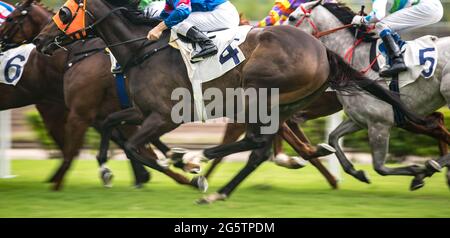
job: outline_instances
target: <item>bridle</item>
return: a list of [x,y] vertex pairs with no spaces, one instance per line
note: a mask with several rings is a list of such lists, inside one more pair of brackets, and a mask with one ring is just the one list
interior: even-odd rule
[[[13,21],[12,26],[3,33],[1,38],[0,39],[0,45],[1,51],[5,51],[9,49],[14,48],[21,45],[22,44],[26,44],[31,43],[32,40],[31,37],[28,37],[24,29],[23,25],[25,20],[28,18],[32,19],[33,18],[29,15],[32,9],[31,4],[25,7],[24,8],[21,4],[17,6],[15,11],[21,12],[19,13],[21,14],[14,18],[12,16],[8,16],[6,20],[8,22]],[[25,40],[20,43],[14,43],[8,42],[18,34],[19,32],[21,35]]]
[[[320,3],[315,5],[309,9],[305,9],[303,5],[298,6],[302,11],[304,15],[303,16],[296,24],[295,27],[299,27],[306,19],[310,25],[313,29],[312,35],[317,38],[321,38],[322,37],[336,32],[345,29],[353,27],[355,27],[351,24],[349,24],[345,25],[325,31],[320,32],[318,28],[316,25],[310,17],[314,8],[321,4]],[[352,61],[355,48],[363,41],[363,38],[359,38],[361,39],[356,39],[351,48],[349,48],[345,54],[344,59],[346,59],[349,63]],[[372,67],[376,62],[378,57],[381,55],[379,53],[374,59],[369,65],[369,66],[359,72],[366,74]],[[362,8],[361,13],[363,12],[364,8]],[[369,31],[372,28],[368,28]]]
[[[105,15],[98,19],[95,19],[94,15],[86,8],[86,0],[68,0],[66,3],[53,18],[54,22],[62,32],[63,34],[56,36],[50,45],[54,45],[67,51],[69,50],[63,47],[77,40],[91,37],[95,37],[94,35],[89,33],[93,31],[95,26],[96,26],[104,21],[113,14],[119,11],[126,11],[129,9],[125,7],[118,7],[113,9]],[[82,52],[83,54],[97,51],[132,43],[142,41],[142,43],[137,52],[134,52],[132,57],[128,59],[126,64],[122,66],[122,71],[126,70],[131,66],[136,65],[155,54],[164,49],[169,48],[171,42],[174,42],[176,39],[160,47],[153,49],[149,52],[144,53],[141,57],[135,57],[134,55],[140,53],[139,51],[152,44],[158,41],[147,41],[147,36],[138,37],[138,38],[111,44],[105,46],[105,48],[100,48],[92,49]],[[84,17],[89,16],[93,22],[86,27],[84,18],[83,21],[78,20],[78,21],[84,23],[71,31],[69,31],[78,17],[86,18]],[[69,9],[71,14],[70,19],[64,20],[62,14],[68,14],[67,9],[63,9],[69,4],[72,4],[72,9]],[[66,40],[70,38],[70,42]],[[74,5],[76,2],[77,6]]]
[[[103,22],[110,16],[118,11],[127,10],[127,7],[119,7],[112,9],[109,13],[97,20],[96,21],[94,16],[86,7],[86,0],[69,0],[58,12],[53,18],[54,22],[62,32],[62,34],[55,37],[53,42],[49,43],[54,45],[67,51],[67,50],[64,46],[72,43],[77,40],[95,37],[89,32],[92,32],[95,26]],[[82,26],[73,30],[70,29],[75,25],[74,23],[79,17],[83,18],[82,22],[83,24]],[[94,21],[91,25],[85,26],[85,19],[86,15]],[[67,4],[72,3],[77,3],[76,8],[71,10],[66,7]],[[68,15],[68,11],[70,11],[70,19],[61,19],[65,17],[64,14]],[[114,46],[121,45],[119,44],[114,44]],[[132,42],[127,42],[123,44],[131,43]]]
[[303,5],[300,5],[299,7],[303,13],[303,15],[298,21],[295,25],[295,27],[299,27],[305,20],[309,23],[313,30],[312,35],[317,38],[321,38],[322,37],[336,32],[345,29],[353,27],[353,25],[349,24],[335,28],[325,31],[320,31],[314,22],[311,18],[312,10],[319,5],[321,5],[320,2],[319,3],[315,5],[309,9],[305,9]]

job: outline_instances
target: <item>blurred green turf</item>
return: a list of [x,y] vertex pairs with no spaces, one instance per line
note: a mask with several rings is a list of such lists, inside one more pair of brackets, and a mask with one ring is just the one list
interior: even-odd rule
[[[110,189],[103,189],[98,178],[96,161],[76,161],[68,177],[64,190],[60,192],[49,191],[49,185],[42,182],[48,177],[59,161],[51,160],[42,161],[16,160],[13,164],[13,172],[19,176],[13,179],[0,180],[0,217],[450,217],[450,192],[445,183],[443,174],[438,174],[427,180],[427,184],[421,191],[408,192],[410,179],[402,177],[383,177],[375,175],[368,166],[357,166],[369,171],[374,185],[365,185],[345,175],[340,191],[332,191],[322,177],[310,166],[300,170],[289,170],[278,167],[271,163],[266,163],[238,188],[230,200],[205,206],[194,205],[194,201],[202,196],[200,192],[176,184],[162,174],[154,172],[152,181],[143,189],[137,190],[130,186],[132,181],[127,161],[111,161],[110,165],[115,174],[114,187]],[[212,192],[231,178],[243,164],[239,163],[225,163],[211,179],[212,188],[208,191]]]

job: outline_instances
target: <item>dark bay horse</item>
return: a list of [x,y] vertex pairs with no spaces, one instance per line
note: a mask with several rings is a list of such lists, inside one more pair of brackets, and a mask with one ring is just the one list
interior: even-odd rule
[[[246,42],[241,45],[241,49],[248,60],[219,78],[204,84],[203,89],[216,88],[223,92],[228,88],[279,88],[280,120],[281,124],[299,110],[305,107],[319,97],[328,86],[344,91],[360,88],[389,103],[398,106],[407,118],[420,124],[425,124],[424,120],[407,110],[395,95],[351,68],[343,59],[327,49],[316,39],[302,31],[290,26],[277,26],[264,29],[253,29],[249,34]],[[99,1],[74,2],[80,6],[78,13],[73,15],[67,24],[71,24],[77,17],[86,17],[86,22],[94,24],[90,26],[108,45],[129,42],[110,49],[121,65],[126,66],[126,74],[130,80],[129,85],[135,105],[145,117],[142,127],[125,143],[125,150],[147,166],[149,161],[142,156],[138,148],[181,125],[172,121],[171,112],[176,102],[171,100],[171,94],[177,88],[185,88],[192,92],[191,85],[181,56],[177,50],[166,47],[169,37],[169,31],[164,32],[162,40],[146,46],[140,42],[131,42],[139,37],[145,36],[151,27],[159,24],[159,20],[151,19],[147,25],[135,25],[119,11],[127,12],[122,1]],[[275,133],[262,134],[260,130],[263,124],[259,123],[248,123],[245,138],[238,142],[205,150],[202,154],[208,159],[214,159],[241,151],[254,150],[243,170],[216,194],[205,198],[200,202],[210,202],[228,197],[244,179],[268,158],[271,145]],[[52,22],[45,27],[34,41],[40,51],[50,55],[56,49],[60,39],[66,35]],[[143,59],[141,54],[150,50],[155,53],[138,64],[130,59]],[[306,159],[317,157],[318,151],[308,154],[300,154]],[[79,30],[84,31],[86,26],[80,26]],[[225,98],[222,105],[228,105]]]
[[[69,69],[64,77],[66,90],[66,100],[72,113],[76,115],[69,119],[69,123],[66,125],[68,111],[62,102],[55,103],[43,106],[40,111],[46,125],[50,128],[49,132],[61,146],[60,147],[63,151],[64,132],[69,131],[72,136],[70,142],[79,144],[70,147],[69,151],[75,151],[67,157],[67,161],[63,168],[66,169],[76,154],[81,142],[79,138],[83,136],[87,124],[93,124],[96,129],[99,129],[98,122],[112,110],[117,107],[117,97],[114,93],[114,83],[109,73],[103,70],[87,71],[85,66],[90,63],[94,64],[103,65],[105,70],[110,68],[107,57],[100,55],[91,56],[83,60]],[[11,14],[10,19],[4,24],[0,30],[0,36],[5,45],[11,46],[30,41],[49,19],[53,12],[38,2],[29,0],[18,5],[16,10]],[[145,170],[137,163],[132,163],[136,176],[136,185],[138,186],[147,180]],[[318,167],[320,171],[324,174],[332,187],[337,188],[337,182],[334,178],[318,160],[310,161]],[[181,183],[186,183],[189,181],[169,170],[167,173]],[[109,168],[101,167],[107,170],[100,174],[105,184],[109,182]],[[57,180],[61,180],[65,172],[60,169],[51,180],[58,184]],[[100,95],[100,91],[105,91],[108,96],[100,106],[101,97],[91,97],[90,95]],[[101,166],[106,162],[106,157],[99,156],[99,162]],[[167,152],[168,148],[163,145],[158,146],[163,153]],[[82,123],[75,126],[69,126],[74,121],[81,121]],[[112,138],[117,142],[119,134]],[[44,95],[53,95],[51,90]],[[90,88],[82,92],[81,88]],[[39,21],[29,19],[44,19]],[[59,62],[65,62],[68,60],[59,60]],[[60,80],[54,80],[51,82],[60,82]],[[85,43],[79,47],[86,47]],[[25,75],[23,81],[26,81],[27,77]],[[64,126],[67,130],[61,130]],[[100,48],[102,43],[98,42]],[[82,80],[79,74],[83,75]],[[160,143],[158,140],[154,143]],[[44,64],[39,67],[43,68]],[[26,14],[22,13],[26,10]],[[38,62],[46,62],[42,60]],[[53,136],[55,133],[57,137]]]
[[[7,85],[0,84],[0,110],[19,107],[36,103],[38,108],[49,131],[63,152],[65,161],[49,181],[54,183],[54,189],[60,189],[65,174],[69,168],[71,162],[81,148],[85,131],[90,125],[100,131],[100,124],[106,116],[113,112],[121,109],[117,97],[114,79],[110,71],[110,61],[108,56],[101,52],[83,58],[79,62],[68,68],[66,63],[73,61],[73,53],[85,50],[88,44],[92,47],[104,47],[104,43],[99,38],[84,43],[78,42],[68,47],[70,53],[60,50],[51,57],[46,56],[33,51],[28,62],[25,66],[23,75],[19,83],[15,87]],[[50,19],[55,14],[50,10],[46,9],[41,3],[26,0],[17,7],[0,29],[0,37],[5,45],[13,45],[31,40]],[[192,185],[203,190],[205,185],[202,178],[195,178],[191,181],[182,175],[161,167],[155,162],[152,167],[166,174],[181,184]],[[123,146],[123,142],[136,130],[136,126],[125,126],[114,132],[112,138],[119,146]],[[139,162],[131,161],[136,177],[136,185],[140,186],[149,180],[149,175]],[[158,140],[154,140],[154,144],[163,152],[169,148]],[[143,150],[143,154],[155,154],[150,148]],[[100,165],[106,161],[99,161]],[[26,10],[27,14],[22,13]]]

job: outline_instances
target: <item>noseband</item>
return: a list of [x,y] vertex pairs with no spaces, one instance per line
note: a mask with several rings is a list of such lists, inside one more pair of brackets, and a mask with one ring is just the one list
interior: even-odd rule
[[[23,24],[25,20],[26,19],[30,17],[31,7],[31,5],[26,7],[18,6],[17,9],[21,12],[20,16],[16,17],[19,19],[15,19],[13,23],[13,27],[9,28],[3,35],[0,40],[0,47],[1,51],[5,51],[9,49],[14,48],[21,45],[22,44],[26,44],[31,43],[32,39],[28,39],[24,29]],[[8,41],[14,37],[19,32],[25,40],[23,42],[19,43],[9,43]],[[10,18],[9,19],[13,20],[14,19]],[[8,21],[8,17],[7,20]]]
[[311,18],[310,17],[314,8],[321,4],[318,4],[309,9],[305,9],[303,5],[298,6],[302,11],[304,14],[296,24],[295,27],[298,27],[306,20],[310,25],[313,29],[312,35],[317,38],[321,38],[322,37],[336,32],[340,30],[349,28],[354,26],[352,24],[348,24],[343,26],[332,29],[326,31],[320,32],[318,28]]

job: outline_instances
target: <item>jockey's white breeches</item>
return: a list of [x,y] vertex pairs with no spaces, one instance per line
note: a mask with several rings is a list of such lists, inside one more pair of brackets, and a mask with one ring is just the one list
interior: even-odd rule
[[442,19],[443,15],[443,7],[440,0],[421,0],[418,4],[407,8],[402,9],[392,14],[387,16],[380,21],[376,23],[375,27],[377,32],[379,33],[386,29],[389,29],[395,32],[399,32],[407,30],[421,27],[433,24],[438,22]]
[[186,36],[187,32],[191,27],[196,26],[199,30],[204,32],[221,30],[226,29],[234,28],[239,26],[239,14],[236,8],[231,2],[228,1],[216,7],[213,11],[207,12],[194,12],[189,15],[184,21],[172,27],[176,32],[182,35]]

